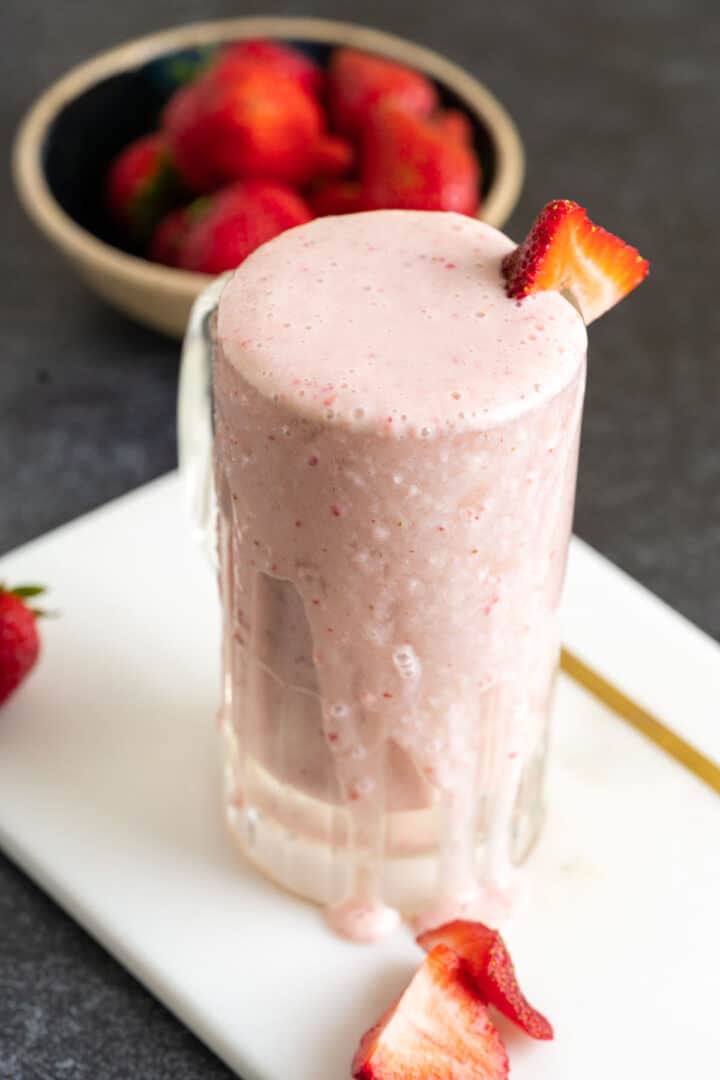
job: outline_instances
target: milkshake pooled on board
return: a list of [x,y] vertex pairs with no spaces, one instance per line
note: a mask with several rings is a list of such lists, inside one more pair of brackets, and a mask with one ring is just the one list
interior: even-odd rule
[[[284,886],[328,905],[331,925],[354,940],[376,940],[395,926],[398,909],[428,926],[463,913],[496,921],[505,909],[512,870],[533,843],[542,816],[542,778],[550,700],[559,651],[558,611],[572,516],[585,375],[586,328],[577,307],[551,285],[525,288],[533,274],[552,274],[547,247],[521,248],[479,221],[450,213],[383,211],[314,220],[282,235],[250,255],[228,284],[220,300],[214,368],[215,458],[225,665],[223,723],[228,759],[228,810],[234,831],[251,859]],[[590,284],[589,304],[598,304],[598,289]]]

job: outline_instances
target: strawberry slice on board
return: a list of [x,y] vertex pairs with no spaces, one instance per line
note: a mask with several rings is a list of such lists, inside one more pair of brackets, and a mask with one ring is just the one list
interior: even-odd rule
[[551,290],[569,293],[587,325],[601,316],[641,283],[649,272],[649,265],[636,249],[592,222],[583,208],[569,200],[555,200],[544,207],[525,240],[505,258],[502,265],[508,295],[519,300],[532,293]]
[[499,932],[480,923],[468,920],[456,920],[421,934],[416,940],[427,952],[443,945],[451,949],[464,968],[475,990],[483,1000],[496,1008],[533,1038],[547,1041],[554,1037],[553,1028],[547,1019],[529,1004],[519,987],[510,954]]
[[469,985],[461,963],[452,950],[440,945],[431,951],[400,998],[363,1037],[353,1060],[352,1073],[355,1080],[505,1080],[509,1073],[508,1058],[500,1036],[491,1022],[487,1009]]

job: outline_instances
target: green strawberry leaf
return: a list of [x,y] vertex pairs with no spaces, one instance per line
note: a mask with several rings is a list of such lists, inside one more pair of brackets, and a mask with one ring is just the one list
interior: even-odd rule
[[22,599],[29,599],[41,595],[47,591],[44,586],[30,585],[22,585],[14,588],[10,590],[14,595]]
[[179,205],[188,196],[179,175],[173,166],[170,156],[166,153],[161,156],[156,173],[144,182],[137,193],[131,209],[131,215],[135,239],[142,244],[148,241],[157,223],[165,214]]

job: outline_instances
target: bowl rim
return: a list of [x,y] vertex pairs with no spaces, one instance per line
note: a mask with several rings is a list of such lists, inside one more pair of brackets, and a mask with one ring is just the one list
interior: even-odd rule
[[448,85],[484,121],[493,141],[496,158],[494,181],[480,211],[481,220],[497,227],[504,223],[517,202],[525,175],[524,152],[518,131],[508,112],[487,87],[458,65],[433,50],[399,36],[351,22],[302,17],[262,16],[192,22],[129,40],[75,66],[44,90],[26,112],[16,133],[12,154],[12,169],[17,192],[24,209],[33,222],[70,257],[85,264],[102,265],[104,270],[160,291],[192,297],[212,279],[207,275],[164,266],[110,245],[74,221],[57,202],[47,183],[41,157],[48,130],[61,110],[76,97],[105,78],[140,65],[172,50],[236,39],[263,37],[315,41],[362,49],[400,61]]

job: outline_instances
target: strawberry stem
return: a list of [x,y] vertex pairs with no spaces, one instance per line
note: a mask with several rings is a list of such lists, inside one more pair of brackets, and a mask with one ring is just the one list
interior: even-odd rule
[[8,591],[14,595],[22,599],[29,599],[43,594],[47,591],[44,586],[32,585],[22,585],[9,590],[7,590],[2,586],[0,586],[0,591]]

